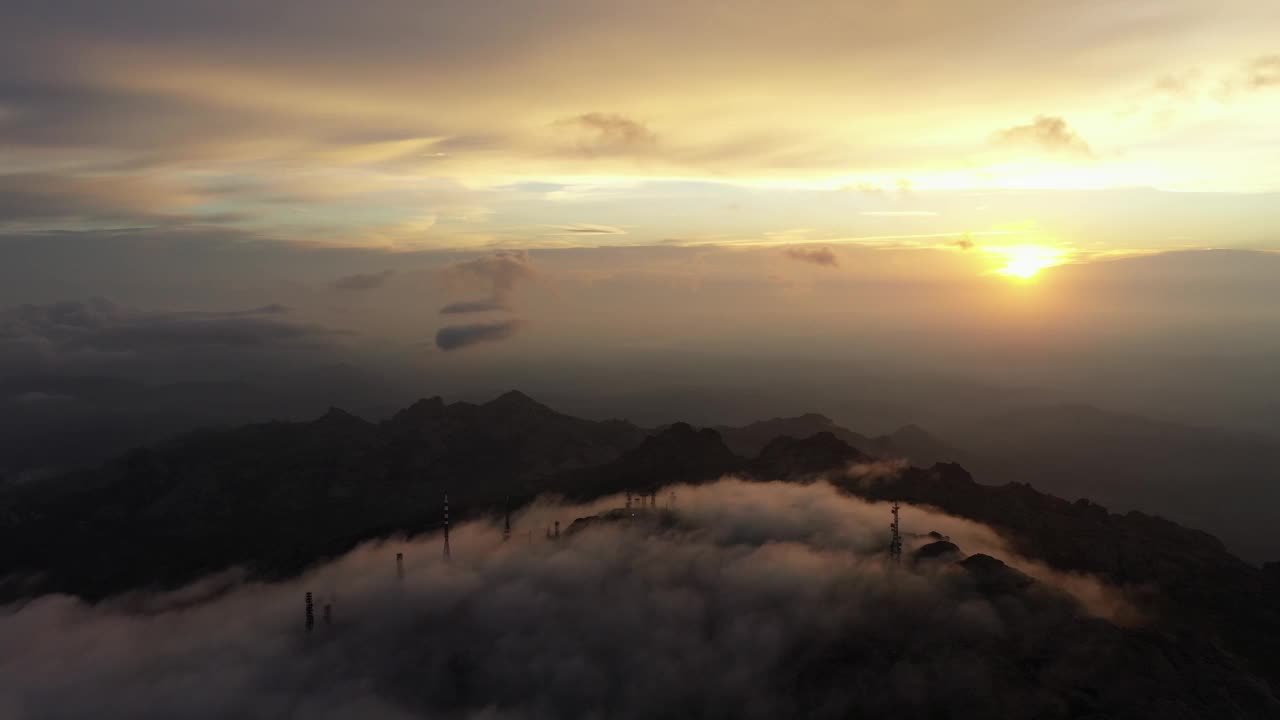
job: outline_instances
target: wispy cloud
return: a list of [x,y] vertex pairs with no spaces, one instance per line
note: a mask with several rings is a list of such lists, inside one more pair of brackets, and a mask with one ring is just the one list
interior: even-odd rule
[[1245,69],[1245,81],[1248,87],[1255,89],[1261,89],[1280,85],[1280,54],[1257,57],[1247,62]]
[[353,274],[338,278],[331,284],[334,289],[346,291],[366,291],[376,289],[385,285],[394,274],[394,270],[389,269],[378,272],[363,274]]
[[830,248],[813,248],[791,247],[784,250],[784,255],[792,260],[827,267],[838,267],[839,263],[838,258]]
[[551,229],[557,234],[580,235],[626,235],[626,230],[617,227],[605,225],[577,223],[577,224],[562,225],[552,226]]
[[994,145],[1038,150],[1042,152],[1088,158],[1094,156],[1091,148],[1068,124],[1062,117],[1041,115],[1029,123],[1006,128],[993,134],[991,141]]
[[460,314],[501,311],[508,312],[513,308],[504,303],[492,300],[477,300],[475,301],[462,301],[454,302],[444,306],[439,310],[440,314]]
[[592,112],[559,121],[556,125],[573,130],[576,135],[576,144],[578,151],[589,156],[600,155],[610,155],[648,152],[658,144],[658,136],[644,124],[624,115],[615,113]]

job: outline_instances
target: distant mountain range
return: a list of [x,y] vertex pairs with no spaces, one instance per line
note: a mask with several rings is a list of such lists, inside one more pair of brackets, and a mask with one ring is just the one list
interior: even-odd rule
[[775,418],[738,427],[719,425],[714,428],[723,438],[726,445],[738,455],[754,456],[779,436],[807,437],[820,433],[829,433],[846,443],[878,457],[904,459],[918,465],[930,465],[940,462],[965,462],[971,458],[968,454],[949,445],[916,425],[907,425],[888,435],[869,437],[840,426],[824,415],[811,413],[789,418]]
[[151,383],[113,377],[45,375],[0,378],[0,446],[0,481],[25,481],[101,463],[130,448],[156,443],[179,433],[214,425],[236,425],[268,419],[301,419],[313,416],[331,405],[343,405],[361,413],[386,406],[395,395],[374,376],[346,365],[331,365],[282,378],[264,377],[236,380]]
[[[777,435],[804,437],[825,431],[874,456],[901,458],[925,466],[944,461],[960,463],[988,482],[1026,482],[1066,498],[1086,497],[1120,510],[1143,509],[1213,532],[1244,557],[1260,562],[1280,556],[1280,534],[1273,532],[1274,509],[1280,506],[1280,439],[1245,431],[1193,426],[1074,404],[1049,404],[1026,397],[1004,409],[984,414],[978,400],[971,418],[946,421],[928,430],[909,424],[886,434],[870,435],[851,430],[826,415],[811,413],[735,425],[709,422],[735,454],[751,458]],[[232,382],[193,382],[153,385],[108,377],[14,377],[0,382],[0,486],[25,483],[100,464],[130,448],[150,446],[197,427],[230,427],[267,418],[295,421],[320,414],[329,404],[349,408],[358,417],[389,418],[397,413],[396,392],[376,376],[340,364],[281,379],[261,378]],[[766,398],[741,397],[748,404],[731,412],[721,395],[700,396],[692,389],[680,397],[707,400],[699,418],[741,415],[750,407],[767,405]],[[638,414],[645,418],[670,417],[672,398],[653,397],[656,406]],[[646,407],[634,400],[622,405],[629,416]],[[601,406],[592,411],[593,418],[610,416]],[[635,438],[651,431],[635,426]]]
[[1209,427],[1197,427],[1107,411],[1084,405],[1057,405],[1026,408],[995,415],[948,429],[948,437],[967,450],[963,463],[988,482],[1027,482],[1043,490],[1069,498],[1086,497],[1114,508],[1147,510],[1215,533],[1237,553],[1256,561],[1280,557],[1280,533],[1274,532],[1280,501],[1280,441],[1260,434]]

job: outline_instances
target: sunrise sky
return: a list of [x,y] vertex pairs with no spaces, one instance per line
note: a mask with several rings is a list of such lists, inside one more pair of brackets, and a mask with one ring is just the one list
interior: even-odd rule
[[[183,1],[9,0],[0,35],[0,303],[11,308],[1,337],[9,368],[81,371],[145,354],[131,342],[143,336],[157,348],[235,345],[207,325],[257,328],[236,338],[264,348],[302,339],[399,358],[413,367],[465,369],[603,352],[787,352],[832,359],[909,347],[911,358],[997,353],[1003,358],[1121,349],[1229,353],[1246,336],[1271,349],[1277,316],[1261,298],[1272,281],[1280,208],[1280,4],[1267,0],[873,2],[605,2],[562,0]],[[1205,249],[1265,252],[1168,257],[1154,254]],[[85,339],[84,326],[111,328],[113,340]]]
[[1270,200],[1242,194],[1280,192],[1280,146],[1273,119],[1280,115],[1280,6],[1266,0],[1055,3],[995,0],[960,3],[769,2],[605,3],[562,0],[456,3],[379,0],[355,6],[339,2],[64,2],[7,2],[0,75],[1,209],[9,232],[205,225],[290,241],[419,248],[534,247],[659,243],[899,242],[910,245],[942,244],[966,234],[979,246],[1036,243],[1115,249],[1258,245],[1278,218]]

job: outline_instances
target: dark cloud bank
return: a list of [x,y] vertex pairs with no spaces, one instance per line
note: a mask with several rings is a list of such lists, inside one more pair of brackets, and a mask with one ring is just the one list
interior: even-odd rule
[[509,312],[512,308],[506,304],[492,300],[479,300],[475,301],[462,301],[454,302],[444,306],[439,310],[440,314],[462,314],[482,312]]
[[447,326],[439,330],[436,335],[436,346],[445,351],[455,350],[479,343],[500,341],[511,337],[518,332],[522,324],[519,318],[488,323],[477,323]]
[[231,311],[149,311],[128,307],[104,297],[39,304],[26,304],[0,310],[0,370],[13,373],[52,371],[91,372],[106,368],[203,354],[204,360],[212,362],[208,353],[280,351],[305,344],[327,341],[343,332],[290,318],[288,308],[278,305]]
[[[454,529],[451,561],[443,560],[439,538],[369,544],[296,580],[273,585],[239,584],[234,574],[210,579],[177,592],[119,597],[91,607],[64,596],[46,596],[0,612],[0,716],[18,719],[88,717],[170,718],[279,717],[339,718],[818,717],[1069,717],[1071,683],[1094,673],[1118,628],[1105,619],[1107,589],[1087,579],[1044,575],[1032,589],[992,591],[976,576],[951,563],[889,565],[885,559],[887,507],[840,496],[829,484],[763,484],[724,480],[711,486],[663,489],[658,505],[674,511],[574,528],[571,520],[623,504],[617,497],[574,508],[541,501],[513,517],[514,537],[504,543],[497,523],[476,522]],[[1003,552],[1001,540],[984,526],[916,508],[906,508],[907,528],[941,530],[967,551]],[[303,593],[316,599],[316,628],[304,631]],[[1018,680],[1027,653],[1037,658],[1039,677]],[[563,523],[564,538],[549,542],[543,535],[556,519]],[[404,576],[398,579],[393,556],[405,555]],[[909,550],[929,540],[912,537]]]

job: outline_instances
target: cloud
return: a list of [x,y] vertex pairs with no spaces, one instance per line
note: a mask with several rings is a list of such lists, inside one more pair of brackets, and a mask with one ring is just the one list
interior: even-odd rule
[[1246,64],[1246,76],[1245,81],[1247,86],[1254,89],[1261,89],[1280,85],[1280,55],[1270,55],[1254,58]]
[[1198,75],[1193,71],[1180,74],[1166,74],[1157,79],[1153,84],[1153,88],[1158,92],[1177,97],[1188,97],[1193,96]]
[[[622,506],[617,496],[579,507],[542,500],[513,516],[513,537],[504,543],[499,525],[482,520],[454,526],[451,561],[441,559],[439,536],[370,543],[295,580],[271,584],[247,582],[229,572],[172,593],[139,592],[90,606],[64,596],[46,596],[0,612],[0,708],[18,717],[78,717],[104,714],[136,718],[273,716],[401,718],[686,717],[881,717],[892,708],[909,708],[908,717],[948,716],[960,707],[974,717],[1043,717],[1079,698],[1082,685],[1109,703],[1133,698],[1133,678],[1098,670],[1092,660],[1123,648],[1161,660],[1156,639],[1125,645],[1126,631],[1086,616],[1079,605],[1045,585],[1000,595],[981,590],[969,572],[943,564],[891,566],[886,560],[888,507],[842,496],[824,482],[805,485],[726,480],[710,486],[665,488],[658,496],[662,506],[675,494],[673,511],[573,527],[572,520]],[[987,527],[908,505],[902,509],[909,553],[939,530],[968,553],[1001,551],[1003,541]],[[315,628],[304,630],[304,598],[309,591],[315,603]],[[564,529],[558,542],[542,537],[556,520]],[[403,577],[395,573],[395,553],[403,553]],[[1169,681],[1162,698],[1182,686]]]
[[897,477],[910,466],[905,459],[884,459],[851,464],[846,471],[847,475],[861,482],[876,482]]
[[0,175],[0,222],[47,222],[61,220],[94,220],[108,222],[154,223],[164,220],[173,213],[187,209],[200,201],[200,195],[142,177],[123,175],[84,176],[41,173]]
[[477,301],[460,301],[448,304],[440,309],[440,314],[457,314],[487,312],[509,312],[513,309],[506,304],[491,300],[479,300]]
[[[518,284],[534,277],[534,272],[524,251],[498,251],[493,254],[455,264],[446,271],[448,275],[456,278],[478,280],[489,285],[489,298],[477,300],[464,300],[448,303],[439,310],[441,315],[489,312],[515,312],[510,296]],[[522,319],[516,317],[503,321],[446,326],[437,332],[435,342],[438,349],[452,351],[480,343],[501,341],[514,336],[523,326]]]
[[999,146],[1029,148],[1048,153],[1085,157],[1092,157],[1093,153],[1088,144],[1076,133],[1072,130],[1062,117],[1041,115],[1028,124],[1011,127],[999,131],[992,135],[991,142]]
[[620,228],[605,225],[585,224],[570,224],[572,225],[556,226],[552,228],[560,233],[582,235],[623,235],[627,232]]
[[438,348],[445,351],[451,351],[482,343],[502,341],[515,335],[522,326],[522,321],[517,318],[498,322],[446,326],[437,332],[435,341]]
[[[72,148],[97,161],[141,163],[203,173],[281,175],[344,164],[402,163],[422,176],[525,179],[568,177],[580,169],[546,148],[545,130],[559,120],[579,154],[627,156],[661,145],[663,157],[654,159],[654,175],[704,170],[709,178],[779,169],[824,178],[848,170],[915,173],[963,149],[970,118],[1000,112],[999,102],[967,106],[952,127],[932,128],[930,146],[921,148],[916,123],[894,121],[904,108],[947,87],[972,97],[1036,95],[1051,103],[1087,91],[1113,97],[1130,75],[1087,63],[1045,88],[1045,69],[1089,58],[1091,43],[1037,47],[1016,67],[1004,61],[1001,41],[1014,27],[1034,37],[1072,23],[1055,4],[994,1],[988,10],[1001,21],[978,25],[956,6],[922,16],[905,12],[867,13],[865,3],[786,8],[760,4],[728,16],[716,6],[669,2],[624,9],[569,0],[547,0],[534,12],[520,3],[498,0],[494,13],[521,17],[499,30],[464,8],[432,4],[431,23],[422,24],[419,8],[402,0],[372,0],[364,16],[329,0],[310,6],[301,25],[243,0],[228,0],[221,15],[208,3],[163,9],[141,0],[121,0],[106,14],[99,3],[64,0],[58,12],[28,4],[7,14],[0,32],[0,133],[26,156],[54,164]],[[1116,62],[1141,58],[1148,67],[1163,67],[1207,27],[1219,37],[1262,23],[1265,3],[1225,15],[1179,0],[1167,24],[1135,30]],[[923,58],[939,71],[920,83],[904,84],[870,68],[899,66]],[[79,65],[49,41],[75,26]],[[448,77],[429,94],[421,92],[422,77]],[[425,143],[410,153],[388,153],[384,145]],[[1124,20],[1120,9],[1098,8],[1110,21]],[[480,104],[472,91],[482,83],[491,90]],[[360,58],[335,68],[333,57]],[[860,93],[842,92],[855,77]]]
[[70,300],[41,305],[22,305],[0,311],[0,367],[19,368],[59,367],[98,360],[134,358],[160,359],[176,353],[216,350],[262,350],[330,337],[341,333],[326,327],[283,319],[289,310],[276,304],[247,310],[215,312],[183,311],[145,311],[126,307],[106,298],[91,298],[86,300]]
[[352,291],[363,291],[377,289],[386,284],[394,274],[395,270],[387,269],[379,272],[364,274],[353,274],[339,278],[332,283],[333,289]]
[[499,301],[504,300],[520,282],[531,279],[534,275],[527,253],[517,250],[503,250],[482,257],[452,265],[446,272],[454,277],[462,279],[477,279],[489,285],[492,299]]
[[539,195],[563,191],[573,186],[566,184],[542,181],[526,181],[500,186],[496,189],[525,193],[530,193]]
[[656,146],[658,141],[656,134],[643,124],[620,114],[593,112],[562,120],[557,124],[578,130],[578,151],[590,156],[647,152]]
[[839,263],[837,256],[828,248],[810,248],[792,247],[784,250],[784,255],[793,260],[828,267],[838,267]]
[[37,339],[66,347],[131,352],[174,347],[231,346],[257,346],[333,333],[321,327],[275,319],[288,311],[282,306],[270,305],[243,311],[211,312],[180,311],[166,312],[148,312],[127,308],[105,298],[65,301],[44,305],[24,305],[0,312],[0,342]]

